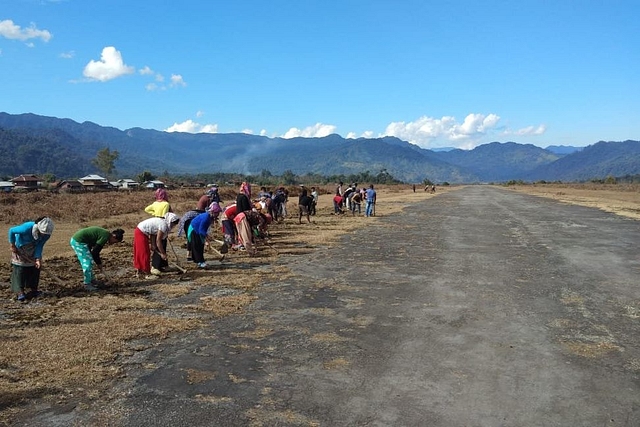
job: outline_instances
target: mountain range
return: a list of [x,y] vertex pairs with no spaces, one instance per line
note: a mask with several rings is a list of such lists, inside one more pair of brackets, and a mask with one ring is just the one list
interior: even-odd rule
[[50,173],[61,178],[73,178],[97,171],[91,161],[102,147],[118,151],[119,157],[115,164],[119,176],[131,177],[145,171],[154,173],[189,174],[224,172],[259,174],[265,170],[277,176],[288,170],[298,175],[310,173],[327,176],[344,175],[368,171],[374,174],[384,170],[396,178],[408,182],[422,182],[425,178],[435,182],[461,183],[502,182],[513,180],[536,181],[577,181],[640,174],[640,141],[601,142],[586,147],[550,146],[545,149],[531,144],[491,142],[470,150],[450,149],[436,151],[425,149],[394,137],[346,139],[335,134],[320,138],[275,138],[241,133],[219,134],[172,133],[138,128],[122,130],[89,122],[80,123],[70,120],[27,113],[15,115],[0,112],[0,150],[10,156],[0,156],[0,175],[13,176],[25,173]]

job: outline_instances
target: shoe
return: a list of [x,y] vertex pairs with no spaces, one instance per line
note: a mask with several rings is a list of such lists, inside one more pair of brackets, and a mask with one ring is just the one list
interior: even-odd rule
[[19,293],[21,294],[18,294],[17,298],[16,298],[18,302],[26,302],[26,298],[27,299],[24,293]]
[[43,295],[43,292],[38,290],[32,290],[27,294],[27,298],[29,298],[30,299],[39,297]]
[[94,286],[91,284],[84,284],[84,286],[83,286],[85,291],[90,292],[98,291],[98,288]]
[[207,268],[207,266],[208,266],[206,262],[200,262],[202,263],[198,263],[197,266],[199,268]]
[[162,271],[156,268],[152,267],[151,269],[151,273],[152,275],[161,276],[163,274]]
[[228,243],[226,242],[224,242],[221,247],[220,249],[220,253],[223,254],[224,254],[228,253],[229,247]]
[[240,251],[245,251],[246,249],[244,245],[240,245],[239,248]]

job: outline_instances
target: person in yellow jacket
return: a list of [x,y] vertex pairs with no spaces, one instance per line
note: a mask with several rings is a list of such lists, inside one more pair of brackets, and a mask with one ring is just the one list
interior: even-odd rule
[[171,212],[171,207],[168,201],[167,191],[163,187],[155,192],[156,201],[155,201],[144,209],[149,214],[154,217],[164,218],[167,213]]

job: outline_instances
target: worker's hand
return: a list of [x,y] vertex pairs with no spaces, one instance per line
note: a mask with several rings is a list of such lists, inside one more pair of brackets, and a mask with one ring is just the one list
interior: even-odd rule
[[13,253],[17,253],[18,251],[18,249],[14,243],[12,243],[10,248]]
[[41,261],[40,259],[36,259],[35,262],[35,267],[38,269],[40,269],[42,264],[41,265]]
[[160,253],[160,255],[161,259],[166,260],[167,260],[167,256],[166,253]]

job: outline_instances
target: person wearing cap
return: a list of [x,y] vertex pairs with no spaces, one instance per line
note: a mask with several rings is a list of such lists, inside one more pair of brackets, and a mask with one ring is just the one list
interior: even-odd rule
[[[48,217],[41,217],[33,221],[28,221],[20,225],[10,228],[8,234],[11,252],[11,260],[12,270],[10,279],[12,291],[16,294],[16,299],[21,302],[25,302],[28,299],[42,295],[38,289],[42,259],[43,248],[45,244],[49,239],[53,231],[54,225],[52,220]],[[25,293],[28,288],[29,292]]]
[[205,245],[208,245],[210,240],[208,233],[210,225],[217,221],[218,216],[222,210],[217,202],[212,202],[207,211],[195,217],[191,222],[188,228],[187,238],[191,249],[192,260],[197,264],[198,268],[206,268],[207,266],[204,257],[204,253]]
[[83,284],[86,291],[93,291],[97,290],[95,277],[93,271],[93,263],[95,263],[100,271],[102,271],[102,261],[100,257],[100,253],[105,244],[112,244],[122,242],[124,233],[123,229],[117,229],[110,231],[101,227],[91,226],[79,230],[74,234],[70,240],[70,244],[76,254],[83,272]]
[[[158,261],[162,261],[168,265],[166,247],[166,240],[172,228],[177,225],[180,219],[177,215],[170,212],[163,218],[153,217],[143,221],[138,224],[134,231],[133,244],[133,264],[136,271],[136,276],[147,275],[151,273],[158,273],[163,266]],[[153,262],[153,271],[151,268],[151,255],[152,251],[154,255]],[[154,278],[148,276],[144,278]]]

